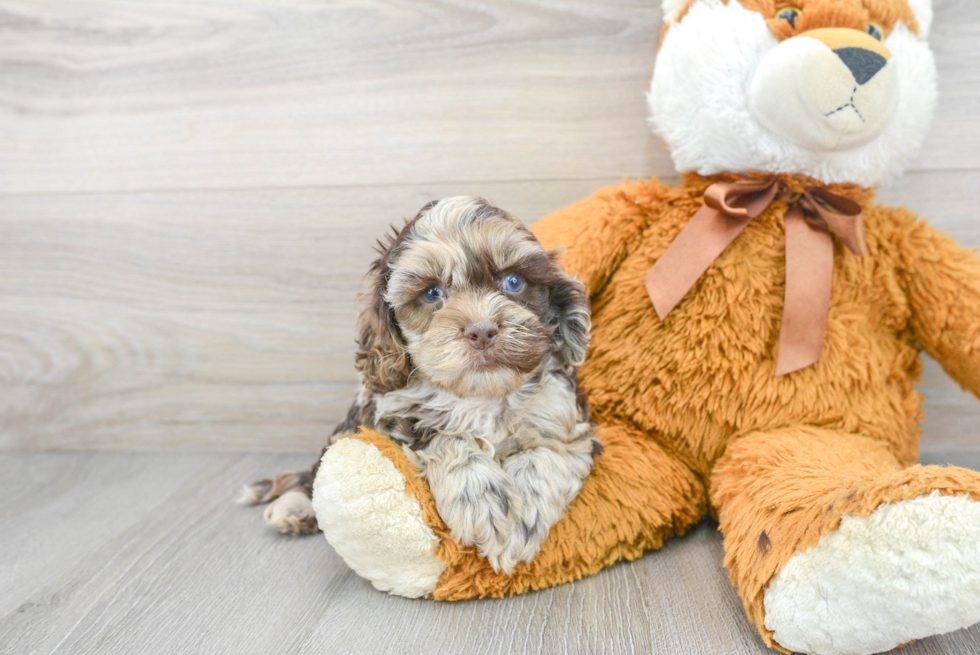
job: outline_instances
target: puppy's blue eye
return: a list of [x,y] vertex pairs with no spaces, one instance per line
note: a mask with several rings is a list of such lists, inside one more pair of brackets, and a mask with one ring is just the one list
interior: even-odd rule
[[883,32],[881,27],[873,23],[869,23],[867,27],[867,31],[869,35],[876,39],[880,41],[884,39]]
[[524,281],[522,277],[516,274],[508,274],[504,279],[502,285],[503,289],[508,292],[513,293],[519,292],[524,287]]
[[425,290],[422,294],[422,298],[425,303],[431,304],[435,303],[444,298],[444,293],[441,288],[434,286]]

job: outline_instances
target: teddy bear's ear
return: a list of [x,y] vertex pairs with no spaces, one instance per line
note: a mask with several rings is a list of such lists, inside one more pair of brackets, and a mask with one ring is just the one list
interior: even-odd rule
[[[932,0],[908,0],[908,3],[914,14],[919,26],[919,36],[924,40],[928,38],[933,18],[933,13]],[[669,0],[665,0],[665,5]]]
[[[690,0],[661,0],[663,22],[668,25],[674,24],[679,18],[685,7],[689,4]],[[920,1],[926,2],[929,0],[921,0]]]

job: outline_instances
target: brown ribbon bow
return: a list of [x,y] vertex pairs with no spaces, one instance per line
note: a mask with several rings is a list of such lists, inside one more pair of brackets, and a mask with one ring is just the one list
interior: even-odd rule
[[755,218],[764,212],[779,196],[788,202],[789,208],[785,216],[786,284],[776,375],[780,376],[808,367],[820,359],[829,311],[834,259],[832,233],[852,252],[860,256],[867,254],[861,207],[857,202],[814,186],[799,194],[791,194],[780,181],[740,180],[713,184],[704,193],[704,203],[648,273],[643,281],[661,321],[677,305],[713,262]]

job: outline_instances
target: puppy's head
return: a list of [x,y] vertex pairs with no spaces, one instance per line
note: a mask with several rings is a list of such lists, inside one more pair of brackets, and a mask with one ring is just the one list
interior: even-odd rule
[[588,300],[583,285],[560,270],[555,253],[545,252],[531,232],[519,220],[479,198],[457,197],[430,203],[385,245],[368,276],[367,305],[358,319],[359,349],[356,360],[368,390],[383,394],[405,386],[410,378],[420,378],[463,397],[506,395],[516,390],[553,354],[559,366],[570,370],[582,363],[587,348],[590,319]]

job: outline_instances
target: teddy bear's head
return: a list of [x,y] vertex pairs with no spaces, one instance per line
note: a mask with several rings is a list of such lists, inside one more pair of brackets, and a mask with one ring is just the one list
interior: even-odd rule
[[663,0],[664,32],[648,98],[654,130],[667,142],[678,170],[703,173],[763,171],[806,175],[827,183],[850,182],[874,187],[900,172],[907,159],[917,151],[929,126],[937,96],[935,62],[926,40],[932,17],[931,0]]

